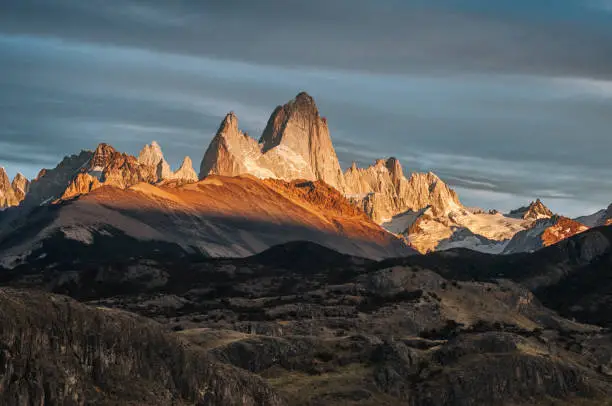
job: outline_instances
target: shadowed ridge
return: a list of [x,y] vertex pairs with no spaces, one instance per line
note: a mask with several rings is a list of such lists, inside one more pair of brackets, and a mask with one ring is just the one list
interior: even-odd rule
[[333,268],[353,265],[357,263],[363,264],[373,262],[373,261],[363,258],[340,253],[334,250],[311,241],[293,241],[283,244],[276,245],[256,255],[246,258],[246,261],[266,265],[298,270],[303,270],[327,268]]

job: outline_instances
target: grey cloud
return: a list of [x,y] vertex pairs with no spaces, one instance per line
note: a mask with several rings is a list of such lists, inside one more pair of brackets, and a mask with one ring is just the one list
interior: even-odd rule
[[[602,24],[576,23],[513,17],[509,15],[480,13],[456,6],[443,7],[446,2],[437,3],[437,8],[422,1],[400,2],[395,1],[379,2],[360,0],[265,1],[257,2],[246,0],[194,2],[190,1],[82,1],[5,0],[0,18],[0,27],[7,32],[47,35],[76,40],[127,45],[157,50],[289,66],[311,65],[382,72],[399,72],[465,70],[610,77],[612,70],[612,29],[601,28]],[[606,21],[612,26],[612,16]]]
[[[20,169],[32,176],[43,166],[53,166],[63,156],[104,141],[133,154],[153,138],[160,142],[169,161],[176,166],[185,154],[192,157],[196,166],[224,114],[234,109],[243,128],[257,138],[273,108],[305,89],[315,97],[322,114],[327,117],[339,157],[346,168],[355,159],[362,167],[391,154],[400,158],[407,172],[433,170],[459,190],[466,204],[509,209],[539,197],[550,199],[556,211],[579,215],[612,202],[612,168],[609,161],[612,94],[610,82],[589,80],[593,76],[609,77],[612,45],[608,31],[595,26],[545,21],[415,5],[420,3],[355,1],[282,1],[253,2],[239,1],[77,1],[6,0],[0,15],[0,122],[0,161],[13,173]],[[583,79],[552,78],[560,74],[587,77]]]

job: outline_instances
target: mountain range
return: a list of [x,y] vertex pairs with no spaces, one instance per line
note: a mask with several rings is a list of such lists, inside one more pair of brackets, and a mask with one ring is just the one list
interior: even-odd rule
[[[53,169],[43,169],[31,183],[19,173],[11,183],[4,170],[0,170],[0,207],[7,209],[0,218],[0,250],[4,250],[2,241],[20,229],[27,229],[36,236],[28,244],[34,246],[52,230],[61,231],[68,238],[91,242],[90,233],[112,228],[138,239],[171,242],[189,250],[195,249],[206,255],[249,255],[275,244],[306,235],[282,232],[288,220],[305,229],[325,231],[325,235],[348,239],[346,244],[330,242],[320,235],[307,234],[309,238],[344,252],[378,258],[397,254],[398,239],[403,242],[405,254],[413,250],[423,253],[460,247],[497,254],[537,250],[592,227],[612,222],[611,208],[574,220],[555,215],[539,200],[507,214],[464,207],[456,193],[434,173],[414,173],[406,175],[399,160],[393,157],[377,160],[368,168],[360,168],[354,163],[343,173],[333,145],[326,117],[321,116],[313,98],[303,91],[289,102],[274,109],[260,138],[256,140],[240,130],[238,118],[232,111],[223,119],[216,134],[204,152],[197,175],[190,157],[186,157],[177,171],[172,171],[159,145],[154,141],[142,149],[137,157],[116,150],[108,144],[101,144],[94,150],[67,156]],[[310,214],[278,220],[266,217],[272,210],[257,193],[244,192],[247,201],[252,201],[252,209],[243,207],[245,202],[230,198],[233,187],[276,190],[282,184],[291,189],[283,211],[290,212],[297,206],[304,207],[302,190],[308,185],[322,195],[315,201],[308,201]],[[334,208],[349,205],[365,215],[360,217],[361,227],[377,232],[358,233],[367,246],[381,246],[359,253],[353,244],[355,234],[345,217],[334,212]],[[266,232],[265,238],[251,226],[228,225],[237,217],[279,226],[279,232]],[[116,216],[81,209],[92,202],[105,210],[122,211]],[[166,219],[169,213],[180,219],[175,226],[160,228],[158,216]],[[127,207],[117,207],[120,200],[131,207],[149,207],[146,216],[136,210],[126,216]],[[63,221],[41,220],[42,212],[52,213]],[[228,196],[221,211],[218,207],[220,202],[217,196]],[[378,235],[383,229],[391,233],[383,238],[366,236]],[[49,205],[57,205],[58,209],[37,209]],[[181,196],[206,191],[184,200]],[[35,209],[38,213],[31,218],[26,214]],[[207,192],[210,188],[218,188],[218,194]],[[202,217],[206,216],[206,227],[201,226]],[[150,231],[134,233],[133,229]],[[190,228],[197,224],[197,233]]]

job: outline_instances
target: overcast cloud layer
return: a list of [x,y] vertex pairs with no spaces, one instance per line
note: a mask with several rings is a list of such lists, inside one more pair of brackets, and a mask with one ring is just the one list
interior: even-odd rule
[[569,215],[585,214],[607,206],[612,200],[612,4],[604,0],[516,0],[374,1],[358,0],[262,1],[236,0],[202,1],[3,0],[0,8],[0,162],[13,176],[18,170],[32,178],[42,167],[54,167],[63,156],[107,142],[124,151],[135,154],[146,143],[157,139],[170,163],[176,167],[184,155],[190,155],[197,166],[222,117],[231,109],[238,115],[241,127],[258,138],[273,108],[303,90],[312,94],[330,125],[334,144],[345,168],[353,160],[365,166],[378,157],[398,156],[407,172],[432,170],[457,189],[464,204],[508,210],[540,197],[555,211]]

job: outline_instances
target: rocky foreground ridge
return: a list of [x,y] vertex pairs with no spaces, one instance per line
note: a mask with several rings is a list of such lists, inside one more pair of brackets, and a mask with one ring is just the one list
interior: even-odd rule
[[[191,260],[169,253],[117,258],[63,257],[56,246],[48,246],[44,256],[39,252],[15,270],[0,270],[0,284],[14,287],[0,290],[0,342],[5,373],[0,372],[0,403],[23,404],[72,398],[96,404],[241,404],[437,406],[450,405],[602,405],[612,396],[612,346],[609,290],[612,228],[606,227],[586,232],[532,254],[488,255],[463,249],[378,261],[343,255],[311,242],[296,242],[280,245],[248,258]],[[58,296],[17,290],[34,287],[73,296],[89,306]],[[573,320],[543,306],[542,302]],[[599,323],[590,326],[576,321]],[[154,319],[146,320],[128,312]]]

